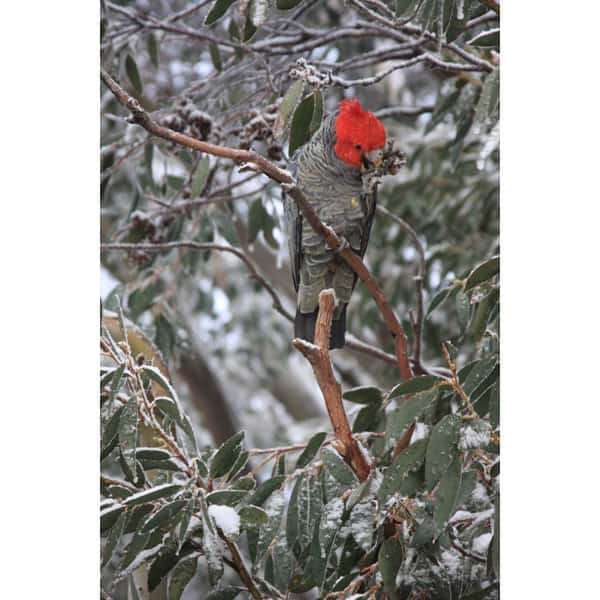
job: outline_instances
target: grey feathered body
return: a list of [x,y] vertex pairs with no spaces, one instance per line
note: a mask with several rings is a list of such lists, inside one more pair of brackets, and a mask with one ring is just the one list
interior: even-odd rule
[[[354,251],[363,256],[367,246],[376,203],[375,192],[365,195],[360,170],[348,166],[334,155],[335,129],[334,122],[336,114],[326,119],[310,141],[296,151],[288,167],[323,223],[332,227],[336,233],[344,237]],[[324,240],[303,218],[295,202],[289,197],[285,202],[285,217],[293,279],[297,294],[296,336],[312,342],[320,292],[328,287],[334,289],[338,302],[332,326],[331,347],[343,347],[344,341],[346,308],[356,282],[356,275],[339,255],[328,248]]]

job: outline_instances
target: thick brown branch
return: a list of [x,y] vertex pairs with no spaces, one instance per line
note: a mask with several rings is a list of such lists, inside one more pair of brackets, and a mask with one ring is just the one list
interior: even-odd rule
[[294,347],[302,353],[311,364],[316,378],[323,395],[336,439],[341,443],[342,451],[346,460],[354,470],[359,480],[364,481],[369,475],[371,468],[357,441],[353,438],[348,419],[343,405],[341,387],[335,378],[329,354],[329,342],[331,326],[335,304],[335,293],[329,289],[321,292],[319,296],[319,309],[315,332],[315,344],[310,343],[298,338],[293,340]]
[[376,281],[359,256],[337,235],[333,229],[323,224],[303,193],[297,186],[289,173],[253,151],[224,147],[202,141],[159,125],[141,106],[137,100],[131,96],[102,68],[101,75],[103,80],[119,101],[131,111],[133,120],[152,134],[175,143],[209,154],[255,165],[258,170],[279,183],[297,203],[304,217],[315,231],[321,235],[331,249],[336,250],[355,272],[367,287],[374,299],[388,328],[395,339],[395,347],[397,362],[402,377],[405,381],[413,377],[408,355],[407,340],[401,324]]

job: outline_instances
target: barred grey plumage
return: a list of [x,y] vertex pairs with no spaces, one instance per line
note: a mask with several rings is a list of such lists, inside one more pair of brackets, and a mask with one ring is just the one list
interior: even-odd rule
[[[344,237],[354,251],[363,257],[367,246],[376,204],[376,191],[365,195],[360,169],[350,167],[337,157],[334,150],[336,140],[335,127],[337,113],[326,118],[311,140],[295,152],[288,167],[303,192],[323,223],[332,227],[336,233]],[[312,342],[318,309],[319,293],[325,288],[333,288],[338,301],[333,320],[329,348],[342,348],[345,342],[345,323],[346,311],[357,277],[341,256],[328,248],[324,240],[307,223],[303,223],[303,218],[296,204],[290,197],[284,203],[286,227],[288,237],[292,275],[297,295],[297,310],[295,322],[295,336]]]

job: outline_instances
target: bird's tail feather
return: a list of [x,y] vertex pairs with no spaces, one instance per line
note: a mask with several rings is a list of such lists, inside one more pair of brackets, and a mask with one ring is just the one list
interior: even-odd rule
[[[318,308],[312,312],[306,313],[296,312],[294,324],[294,333],[295,337],[303,339],[314,344],[314,337],[315,329],[318,313]],[[334,349],[343,348],[345,344],[346,320],[346,314],[347,304],[344,304],[340,312],[339,318],[333,318],[331,327],[329,348]]]

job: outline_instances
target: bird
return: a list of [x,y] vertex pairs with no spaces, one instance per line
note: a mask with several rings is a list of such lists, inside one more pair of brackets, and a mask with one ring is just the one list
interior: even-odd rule
[[[383,149],[386,143],[386,129],[377,117],[363,108],[357,98],[342,100],[334,113],[325,118],[320,127],[309,141],[295,151],[287,167],[299,187],[323,223],[329,226],[347,241],[350,248],[362,258],[366,251],[376,207],[376,186],[365,186],[363,181],[370,169],[377,168],[383,160]],[[295,201],[288,197],[284,203],[284,222],[288,240],[292,277],[297,296],[296,314],[294,321],[294,336],[313,343],[318,312],[319,294],[324,289],[333,288],[337,302],[333,316],[329,344],[329,349],[344,348],[347,307],[358,277],[337,251],[331,250],[321,236],[305,221]]]

